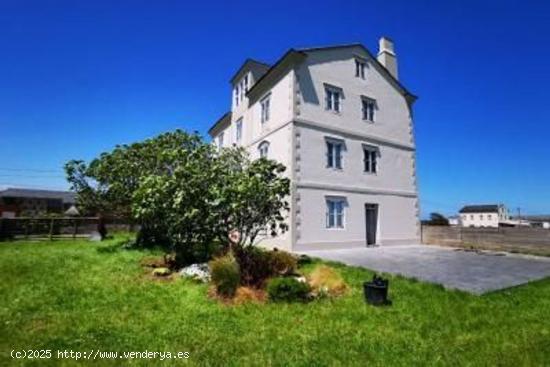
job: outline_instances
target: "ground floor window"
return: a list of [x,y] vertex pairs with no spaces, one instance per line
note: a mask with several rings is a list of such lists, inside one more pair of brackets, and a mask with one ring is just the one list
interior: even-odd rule
[[326,217],[326,228],[344,228],[344,216],[345,198],[327,198],[326,201],[327,208]]

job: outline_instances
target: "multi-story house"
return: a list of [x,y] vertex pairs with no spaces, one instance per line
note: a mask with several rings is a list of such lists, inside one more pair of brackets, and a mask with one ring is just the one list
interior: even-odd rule
[[288,219],[291,230],[274,238],[264,238],[260,244],[294,250],[335,248],[412,243],[419,242],[418,198],[415,171],[415,145],[413,131],[412,106],[416,99],[398,80],[397,62],[393,42],[387,38],[381,38],[378,56],[374,57],[362,44],[355,44],[303,49],[290,49],[272,66],[248,58],[231,79],[232,91],[232,110],[223,116],[208,130],[215,143],[222,147],[235,144],[246,147],[254,159],[262,156],[279,161],[285,165],[292,183],[291,208]]
[[459,210],[462,227],[498,227],[502,224],[515,224],[511,221],[507,208],[502,204],[493,204],[491,205],[468,205]]

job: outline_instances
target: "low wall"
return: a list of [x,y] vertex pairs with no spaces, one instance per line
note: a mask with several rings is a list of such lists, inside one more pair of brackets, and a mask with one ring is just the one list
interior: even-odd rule
[[469,228],[454,226],[438,226],[422,225],[421,239],[423,244],[468,248],[493,250],[524,253],[550,256],[550,230],[541,228],[519,227],[479,228]]

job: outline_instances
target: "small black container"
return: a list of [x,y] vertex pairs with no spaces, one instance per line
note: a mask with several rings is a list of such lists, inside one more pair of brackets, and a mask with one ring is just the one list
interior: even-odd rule
[[378,276],[374,275],[371,282],[367,282],[363,283],[365,300],[368,304],[380,306],[381,305],[389,305],[392,303],[387,298],[388,293],[389,281]]

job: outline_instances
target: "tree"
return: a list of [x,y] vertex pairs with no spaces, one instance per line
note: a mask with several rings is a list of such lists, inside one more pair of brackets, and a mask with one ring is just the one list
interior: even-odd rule
[[224,245],[243,246],[253,244],[261,231],[267,229],[273,234],[286,231],[285,213],[290,209],[286,198],[290,192],[289,179],[283,176],[286,167],[274,161],[265,159],[252,161],[244,149],[235,147],[219,150],[207,143],[197,134],[190,134],[177,130],[135,144],[118,146],[111,152],[102,154],[88,165],[81,161],[69,161],[66,166],[67,177],[73,190],[77,192],[79,204],[90,210],[105,213],[115,213],[136,219],[140,226],[138,242],[144,245],[161,245],[176,252],[178,262],[182,264],[191,260],[208,260],[212,253],[212,244],[217,241]]
[[447,218],[443,215],[439,213],[435,212],[434,212],[430,214],[430,219],[428,223],[431,225],[449,225],[449,222]]
[[[170,175],[179,164],[189,159],[191,154],[199,147],[208,146],[198,133],[189,134],[181,130],[162,134],[156,137],[128,145],[117,145],[113,151],[103,153],[88,164],[80,160],[69,161],[65,166],[66,175],[72,190],[76,192],[78,204],[83,210],[102,216],[107,214],[132,219],[132,208],[134,196],[140,186],[148,177],[156,175]],[[151,245],[162,245],[166,243],[165,229],[162,222],[153,222],[141,221],[141,229],[138,234],[138,242]]]
[[253,245],[261,232],[266,231],[273,236],[288,230],[288,226],[285,220],[285,215],[289,210],[289,204],[286,199],[290,193],[290,180],[283,176],[285,166],[275,161],[263,158],[251,161],[245,151],[241,149],[222,150],[216,167],[223,179],[219,181],[219,185],[216,189],[216,211],[220,212],[219,234],[226,237],[228,233],[235,233],[229,239],[232,245],[239,246]]

